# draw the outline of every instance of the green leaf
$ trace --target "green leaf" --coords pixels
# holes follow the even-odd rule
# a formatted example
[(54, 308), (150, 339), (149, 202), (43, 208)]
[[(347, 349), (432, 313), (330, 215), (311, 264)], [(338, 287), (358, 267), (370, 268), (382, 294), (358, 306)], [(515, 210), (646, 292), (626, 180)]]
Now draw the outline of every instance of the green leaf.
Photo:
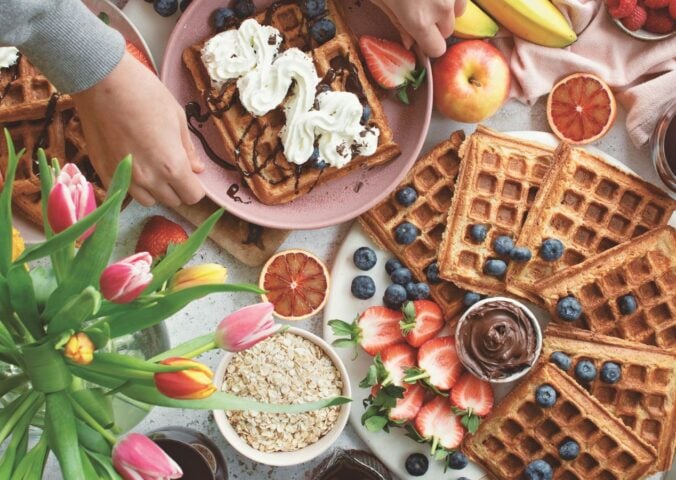
[(411, 84), (414, 90), (416, 90), (421, 86), (424, 81), (426, 77), (427, 72), (425, 68), (423, 67), (417, 71), (413, 72), (413, 81), (409, 84)]
[(101, 300), (101, 295), (98, 290), (91, 286), (88, 286), (79, 294), (69, 300), (53, 318), (47, 326), (47, 331), (49, 335), (57, 334), (66, 330), (79, 330), (84, 322), (92, 318), (97, 312), (100, 306)]
[(56, 350), (52, 342), (47, 342), (40, 344), (35, 344), (24, 346), (22, 350), (25, 370), (31, 381), (33, 388), (38, 391), (45, 393), (50, 393), (60, 391), (69, 387), (72, 381), (72, 377), (66, 365), (62, 352)]
[(113, 466), (109, 455), (102, 455), (102, 454), (90, 451), (87, 451), (87, 455), (91, 458), (101, 478), (112, 480), (122, 480), (122, 478), (118, 475)]
[(360, 388), (369, 388), (375, 386), (378, 382), (378, 375), (377, 368), (374, 364), (370, 365), (365, 378), (359, 383)]
[(112, 404), (112, 400), (109, 396), (105, 395), (102, 389), (96, 388), (88, 388), (74, 391), (70, 393), (71, 398), (81, 407), (92, 416), (95, 421), (105, 429), (109, 429), (113, 427), (114, 423), (114, 417)]
[(403, 103), (407, 105), (410, 103), (409, 100), (407, 89), (407, 85), (401, 86), (397, 93), (397, 98)]
[(8, 271), (7, 281), (9, 288), (10, 299), (12, 307), (19, 317), (23, 324), (36, 340), (45, 335), (40, 320), (31, 277), (23, 265), (15, 265)]
[(51, 238), (54, 235), (48, 220), (47, 209), (49, 195), (53, 187), (54, 179), (52, 170), (49, 166), (44, 150), (40, 148), (37, 155), (39, 168), (41, 188), (41, 206), (44, 232), (47, 239)]
[(190, 369), (190, 366), (164, 365), (147, 361), (139, 358), (113, 353), (99, 352), (94, 353), (94, 364), (103, 365), (108, 365), (112, 367), (134, 370), (151, 373), (172, 372), (180, 371)]
[(83, 469), (73, 410), (68, 395), (63, 391), (46, 394), (46, 431), (50, 448), (53, 450), (59, 462), (63, 477), (69, 480), (86, 480)]
[(12, 476), (12, 480), (36, 480), (41, 478), (41, 473), (43, 472), (48, 452), (48, 443), (46, 433), (43, 434), (37, 443), (21, 460)]
[(42, 403), (43, 397), (40, 393), (30, 390), (18, 397), (13, 401), (4, 409), (0, 411), (0, 446), (6, 439), (23, 416), (37, 405)]
[(11, 265), (12, 251), (12, 229), (4, 227), (12, 224), (12, 194), (14, 181), (19, 159), (23, 154), (25, 150), (22, 150), (17, 154), (8, 130), (5, 127), (4, 131), (8, 154), (8, 162), (4, 177), (4, 186), (0, 195), (0, 225), (4, 225), (0, 232), (0, 274), (6, 275)]
[(97, 431), (87, 425), (85, 422), (78, 418), (76, 418), (76, 429), (79, 443), (88, 450), (110, 456), (111, 452), (111, 446)]
[(380, 431), (387, 425), (389, 421), (387, 417), (379, 416), (373, 416), (366, 419), (364, 425), (368, 431), (372, 432), (376, 432)]
[(107, 345), (110, 340), (110, 328), (108, 324), (103, 321), (101, 324), (95, 327), (91, 327), (87, 329), (87, 334), (96, 347), (96, 349), (102, 349)]
[(210, 333), (191, 340), (175, 347), (151, 358), (147, 361), (154, 362), (158, 362), (171, 357), (176, 357), (193, 358), (199, 354), (212, 349), (216, 348), (214, 333)]
[(8, 444), (4, 454), (0, 460), (0, 479), (10, 479), (12, 471), (19, 462), (21, 457), (19, 455), (28, 435), (28, 430), (34, 415), (40, 406), (40, 403), (35, 403), (30, 409), (25, 412), (21, 418), (16, 424), (13, 430), (12, 437)]
[(82, 463), (82, 468), (85, 478), (90, 479), (98, 479), (98, 474), (95, 469), (95, 468), (90, 459), (86, 454), (86, 451), (80, 446), (80, 456)]
[(45, 266), (36, 266), (31, 269), (29, 273), (31, 277), (35, 294), (35, 298), (38, 305), (44, 307), (48, 299), (57, 287), (57, 282), (53, 269)]
[(17, 388), (26, 384), (28, 380), (27, 376), (22, 373), (8, 377), (4, 377), (0, 383), (0, 399), (7, 393)]

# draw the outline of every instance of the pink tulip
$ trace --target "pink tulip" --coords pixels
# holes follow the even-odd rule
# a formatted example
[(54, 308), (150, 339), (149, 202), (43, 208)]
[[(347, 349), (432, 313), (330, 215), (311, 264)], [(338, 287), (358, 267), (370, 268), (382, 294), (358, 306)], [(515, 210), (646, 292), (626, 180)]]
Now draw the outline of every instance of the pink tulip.
[(183, 473), (179, 465), (148, 437), (137, 433), (130, 433), (120, 440), (113, 449), (112, 456), (113, 465), (117, 472), (126, 480), (164, 480), (181, 478)]
[(217, 328), (215, 338), (219, 347), (227, 351), (236, 352), (247, 349), (253, 346), (278, 331), (281, 325), (275, 323), (272, 315), (274, 307), (271, 303), (260, 303), (239, 309), (222, 320)]
[(151, 272), (152, 257), (146, 252), (140, 252), (108, 266), (102, 273), (100, 279), (100, 286), (101, 292), (106, 299), (112, 302), (120, 304), (129, 303), (138, 297), (152, 280), (153, 276)]
[[(55, 233), (59, 233), (85, 217), (97, 208), (92, 184), (86, 180), (76, 165), (68, 163), (61, 170), (49, 195), (47, 209), (48, 222)], [(94, 232), (94, 226), (82, 235), (81, 241), (85, 239)]]

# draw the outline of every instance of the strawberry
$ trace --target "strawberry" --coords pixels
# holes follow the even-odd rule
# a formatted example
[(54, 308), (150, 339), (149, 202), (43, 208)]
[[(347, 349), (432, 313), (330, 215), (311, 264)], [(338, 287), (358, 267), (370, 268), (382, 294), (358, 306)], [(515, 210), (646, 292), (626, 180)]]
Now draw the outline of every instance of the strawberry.
[(670, 2), (668, 10), (672, 19), (676, 20), (676, 0), (670, 0)]
[(152, 64), (148, 58), (141, 50), (128, 40), (126, 40), (126, 51), (129, 53), (154, 73), (156, 72)]
[(647, 13), (645, 9), (641, 6), (637, 5), (629, 16), (623, 18), (622, 23), (627, 29), (632, 31), (636, 31), (643, 27), (646, 21), (647, 17)]
[(378, 384), (383, 387), (390, 385), (403, 386), (403, 379), (405, 370), (410, 367), (415, 365), (416, 361), (416, 350), (404, 342), (386, 347), (381, 353), (377, 354), (372, 364), (369, 368), (367, 375), (359, 385), (364, 388)]
[(454, 414), (448, 401), (445, 397), (437, 396), (422, 407), (415, 418), (414, 429), (409, 429), (409, 434), (415, 439), (420, 442), (428, 442), (432, 444), (431, 454), (438, 458), (445, 458), (450, 450), (457, 448), (460, 444), (466, 431), (461, 423), (460, 419)]
[(386, 89), (398, 89), (398, 97), (403, 103), (409, 104), (407, 86), (412, 86), (413, 90), (417, 90), (424, 80), (426, 73), (424, 67), (416, 71), (416, 59), (414, 53), (397, 43), (377, 38), (367, 35), (362, 35), (359, 40), (360, 49), (373, 79), (382, 87)]
[(615, 18), (619, 19), (624, 18), (628, 16), (632, 13), (635, 8), (637, 4), (637, 0), (607, 0), (607, 4), (609, 13)]
[(401, 312), (378, 306), (366, 309), (352, 324), (339, 320), (332, 320), (328, 322), (336, 336), (349, 338), (340, 338), (334, 341), (333, 345), (337, 347), (343, 347), (360, 345), (369, 355), (374, 356), (380, 353), (386, 348), (395, 344), (404, 342), (399, 325), (403, 317)]
[(462, 423), (471, 434), (475, 433), (479, 425), (480, 418), (486, 415), (492, 410), (494, 398), (492, 388), (490, 384), (476, 377), (467, 371), (462, 375), (453, 388), (451, 392), (451, 404), (455, 413), (461, 416)]
[(184, 229), (179, 225), (161, 216), (152, 216), (145, 224), (137, 242), (136, 248), (136, 252), (148, 252), (156, 260), (165, 255), (170, 245), (177, 245), (181, 244), (187, 240), (188, 236)]
[(410, 383), (422, 380), (424, 384), (438, 392), (450, 390), (455, 384), (463, 369), (463, 367), (458, 358), (454, 338), (451, 336), (444, 336), (431, 339), (422, 345), (418, 352), (418, 367), (407, 369), (404, 381)]
[(401, 424), (412, 421), (414, 420), (421, 408), (425, 397), (425, 389), (419, 385), (409, 385), (405, 390), (403, 398), (397, 400), (395, 407), (390, 410), (388, 416), (391, 421), (397, 424)]
[(404, 318), (400, 323), (402, 333), (406, 341), (413, 347), (419, 347), (427, 341), (435, 337), (444, 327), (444, 321), (441, 309), (436, 303), (428, 300), (419, 300), (412, 302), (406, 302), (402, 308)]
[(643, 28), (648, 31), (659, 34), (666, 34), (672, 32), (676, 26), (676, 21), (672, 19), (667, 9), (663, 8), (664, 9), (659, 9), (648, 10), (647, 14), (647, 18)]
[(651, 9), (657, 9), (664, 8), (669, 6), (670, 0), (644, 0), (644, 2), (645, 6)]

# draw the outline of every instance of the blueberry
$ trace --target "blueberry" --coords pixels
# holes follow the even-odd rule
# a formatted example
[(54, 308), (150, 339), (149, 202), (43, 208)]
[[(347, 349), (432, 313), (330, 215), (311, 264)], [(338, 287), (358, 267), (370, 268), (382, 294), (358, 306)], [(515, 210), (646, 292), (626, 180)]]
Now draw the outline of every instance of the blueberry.
[(526, 480), (551, 480), (553, 477), (553, 470), (551, 466), (544, 460), (539, 459), (530, 463), (525, 469), (523, 478)]
[(404, 222), (395, 229), (395, 240), (400, 244), (408, 245), (414, 242), (416, 238), (420, 233), (417, 227), (412, 224), (408, 222)]
[(550, 407), (554, 405), (557, 399), (557, 393), (551, 385), (545, 384), (537, 388), (536, 393), (536, 401), (540, 406), (545, 407)]
[(407, 207), (413, 204), (417, 199), (418, 195), (415, 189), (411, 187), (404, 187), (396, 193), (396, 201), (403, 206)]
[(559, 239), (550, 238), (543, 241), (539, 253), (541, 258), (546, 261), (555, 261), (559, 259), (563, 255), (564, 249), (564, 245)]
[(498, 259), (488, 259), (484, 266), (484, 272), (485, 274), (498, 277), (503, 275), (506, 271), (507, 267), (506, 263), (502, 260)]
[(181, 12), (185, 11), (192, 2), (192, 0), (181, 0), (179, 4), (179, 9), (180, 7)]
[(619, 298), (617, 302), (618, 303), (618, 307), (620, 311), (623, 315), (629, 315), (633, 313), (637, 310), (637, 302), (635, 297), (631, 294), (627, 294)]
[(505, 235), (503, 235), (496, 238), (493, 243), (493, 248), (496, 253), (500, 255), (509, 255), (514, 247), (514, 243), (512, 239)]
[(410, 475), (415, 476), (420, 476), (424, 475), (427, 471), (429, 466), (429, 462), (428, 457), (420, 453), (415, 453), (408, 456), (406, 460), (405, 465), (406, 470)]
[(254, 12), (255, 8), (252, 0), (235, 0), (233, 9), (237, 17), (241, 18), (245, 18), (251, 16)]
[(376, 287), (374, 280), (370, 277), (365, 275), (360, 275), (355, 277), (352, 281), (351, 286), (351, 291), (354, 297), (364, 300), (367, 299), (372, 298), (375, 293)]
[(621, 367), (617, 363), (611, 362), (607, 362), (602, 365), (600, 373), (600, 378), (604, 383), (613, 384), (617, 383), (621, 378)]
[(575, 375), (578, 380), (582, 382), (591, 382), (596, 376), (596, 368), (593, 362), (589, 360), (582, 360), (577, 363), (575, 370)]
[(356, 267), (360, 269), (365, 271), (369, 270), (375, 266), (377, 261), (377, 256), (373, 249), (366, 247), (360, 247), (354, 252), (353, 257), (353, 261)]
[(430, 294), (430, 290), (428, 285), (424, 283), (409, 282), (405, 286), (408, 296), (408, 300), (424, 300), (428, 298)]
[(566, 297), (562, 298), (557, 302), (557, 310), (558, 316), (562, 319), (566, 321), (572, 322), (580, 318), (582, 311), (582, 307), (579, 301), (575, 297), (571, 296)]
[(563, 370), (568, 371), (572, 365), (572, 361), (570, 357), (564, 353), (560, 351), (554, 351), (550, 357), (550, 361)]
[(404, 266), (403, 265), (397, 258), (392, 258), (387, 261), (385, 265), (385, 269), (388, 275), (391, 275), (393, 271)]
[(406, 289), (401, 285), (397, 284), (393, 284), (388, 286), (385, 292), (383, 299), (384, 304), (389, 308), (395, 310), (400, 310), (402, 305), (407, 299), (407, 294)]
[(517, 262), (526, 262), (531, 260), (532, 254), (530, 250), (526, 247), (514, 247), (510, 254), (511, 259)]
[(478, 293), (472, 292), (466, 292), (463, 298), (463, 304), (468, 307), (473, 305), (478, 302), (481, 298), (481, 297)]
[(427, 266), (425, 272), (426, 276), (429, 283), (433, 284), (437, 284), (441, 282), (439, 274), (439, 265), (435, 262)]
[(573, 460), (579, 455), (580, 451), (580, 447), (578, 443), (573, 440), (565, 440), (559, 447), (559, 453), (560, 457), (564, 460)]
[(335, 37), (336, 31), (336, 26), (330, 19), (322, 18), (314, 23), (310, 28), (310, 32), (313, 39), (320, 45), (325, 43)]
[(366, 124), (371, 117), (372, 111), (371, 112), (371, 107), (367, 104), (363, 104), (363, 111), (362, 115), (361, 120), (360, 119), (361, 124)]
[(314, 18), (323, 14), (326, 10), (326, 4), (325, 0), (304, 0), (301, 4), (302, 9), (305, 15), (310, 18)]
[(153, 5), (154, 10), (160, 15), (164, 17), (168, 17), (174, 14), (178, 9), (178, 0), (154, 0)]
[(226, 28), (230, 25), (235, 21), (235, 13), (229, 8), (219, 8), (214, 11), (212, 15), (212, 19), (214, 26), (217, 30), (222, 30)]
[(412, 274), (410, 270), (404, 266), (393, 271), (390, 277), (393, 283), (401, 285), (405, 285), (412, 282)]
[(488, 231), (488, 227), (483, 224), (473, 224), (470, 229), (470, 235), (473, 240), (480, 243), (484, 242), (487, 236)]
[(463, 453), (459, 451), (454, 451), (456, 452), (451, 453), (448, 459), (448, 465), (450, 469), (460, 470), (466, 467), (468, 463), (468, 459)]

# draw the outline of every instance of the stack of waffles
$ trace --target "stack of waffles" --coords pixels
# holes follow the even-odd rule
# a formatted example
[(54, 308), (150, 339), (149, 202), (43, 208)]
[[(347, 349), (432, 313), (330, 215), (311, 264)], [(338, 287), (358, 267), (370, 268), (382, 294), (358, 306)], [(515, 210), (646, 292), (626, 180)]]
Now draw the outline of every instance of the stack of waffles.
[(401, 153), (394, 139), (381, 104), (366, 75), (358, 54), (356, 40), (346, 24), (339, 6), (332, 0), (328, 0), (325, 17), (336, 25), (336, 36), (320, 46), (311, 36), (310, 30), (313, 20), (307, 18), (298, 3), (290, 1), (276, 3), (253, 16), (258, 23), (276, 28), (283, 37), (281, 50), (295, 47), (311, 55), (319, 77), (324, 79), (333, 91), (348, 91), (357, 95), (362, 103), (369, 106), (371, 114), (367, 124), (380, 130), (377, 150), (370, 156), (356, 156), (343, 168), (311, 168), (310, 162), (302, 166), (291, 164), (286, 159), (279, 135), (286, 121), (282, 106), (262, 116), (254, 116), (240, 104), (236, 82), (227, 83), (221, 88), (214, 87), (201, 58), (201, 52), (204, 42), (189, 47), (183, 53), (183, 60), (218, 130), (228, 158), (233, 159), (236, 167), (243, 176), (243, 180), (261, 202), (271, 205), (289, 202), (310, 191), (317, 185), (359, 169), (367, 169), (387, 163)]
[[(8, 129), (17, 151), (25, 147), (26, 153), (20, 160), (13, 188), (13, 201), (15, 209), (25, 218), (38, 225), (42, 226), (40, 183), (36, 155), (38, 148), (44, 148), (48, 158), (58, 158), (62, 163), (75, 163), (95, 187), (95, 194), (99, 204), (105, 195), (105, 191), (89, 160), (81, 124), (70, 96), (59, 94), (51, 83), (24, 57), (19, 57), (18, 62), (10, 68), (0, 69), (0, 127)], [(0, 142), (0, 187), (7, 167), (8, 157), (7, 146), (3, 138)]]

